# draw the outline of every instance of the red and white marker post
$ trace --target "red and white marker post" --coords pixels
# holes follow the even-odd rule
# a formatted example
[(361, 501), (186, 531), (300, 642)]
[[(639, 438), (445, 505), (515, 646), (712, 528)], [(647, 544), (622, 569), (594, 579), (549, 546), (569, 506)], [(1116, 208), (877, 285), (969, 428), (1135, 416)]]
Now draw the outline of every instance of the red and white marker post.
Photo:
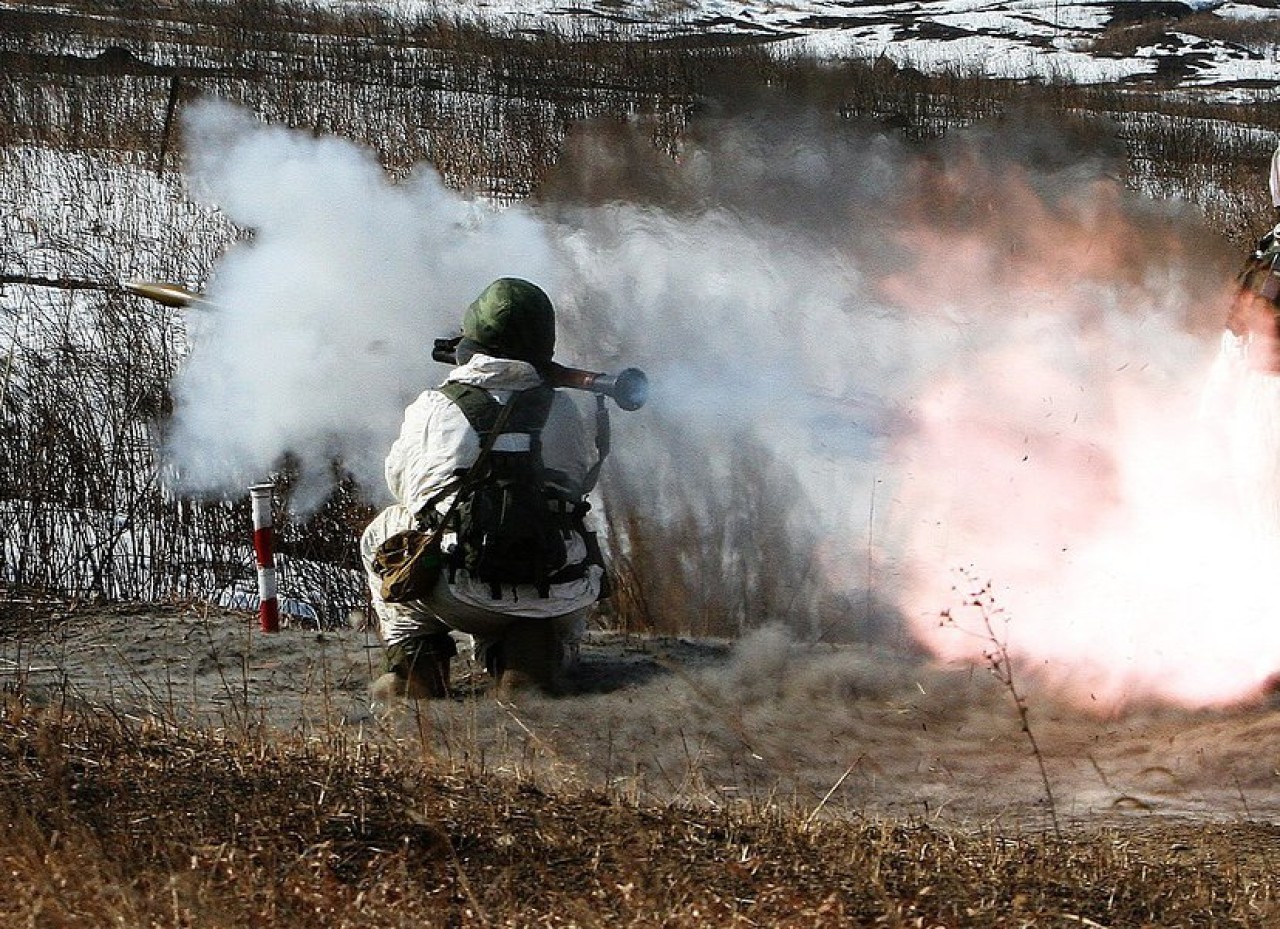
[(270, 482), (250, 486), (254, 532), (253, 541), (257, 565), (260, 625), (263, 632), (273, 633), (278, 631), (279, 622), (276, 573), (273, 550), (272, 494), (273, 486)]

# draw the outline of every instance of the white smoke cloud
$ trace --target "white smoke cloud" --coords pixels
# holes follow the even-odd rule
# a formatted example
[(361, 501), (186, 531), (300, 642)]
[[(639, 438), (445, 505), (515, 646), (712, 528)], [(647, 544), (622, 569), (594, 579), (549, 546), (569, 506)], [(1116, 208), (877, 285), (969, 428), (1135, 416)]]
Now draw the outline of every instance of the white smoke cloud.
[(382, 487), (381, 462), (407, 400), (439, 378), (442, 369), (429, 360), (433, 339), (457, 331), (464, 307), (495, 277), (515, 273), (555, 288), (554, 266), (544, 228), (520, 208), (496, 212), (445, 188), (433, 170), (423, 170), (401, 184), (388, 180), (372, 151), (349, 141), (264, 126), (242, 109), (210, 101), (187, 112), (188, 176), (193, 192), (219, 206), (233, 222), (250, 231), (249, 240), (233, 247), (217, 266), (206, 294), (217, 308), (196, 320), (191, 354), (175, 385), (177, 416), (167, 455), (185, 489), (236, 491), (268, 474), (284, 452), (293, 452), (308, 471), (313, 492), (321, 491), (330, 459), (338, 457), (375, 493)]

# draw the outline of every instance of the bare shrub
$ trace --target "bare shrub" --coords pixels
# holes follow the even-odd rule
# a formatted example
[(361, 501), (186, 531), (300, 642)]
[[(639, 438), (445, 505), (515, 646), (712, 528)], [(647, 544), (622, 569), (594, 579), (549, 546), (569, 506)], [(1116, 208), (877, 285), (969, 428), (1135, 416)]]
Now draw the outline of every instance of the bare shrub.
[(1276, 46), (1280, 44), (1280, 21), (1274, 18), (1234, 18), (1224, 17), (1209, 11), (1203, 11), (1178, 20), (1178, 31), (1208, 39), (1230, 44), (1262, 53), (1274, 53)]
[(609, 550), (616, 555), (617, 596), (611, 608), (611, 620), (626, 630), (733, 637), (767, 624), (785, 624), (805, 639), (817, 635), (822, 625), (818, 608), (823, 594), (822, 579), (813, 562), (813, 544), (802, 528), (812, 524), (811, 506), (798, 491), (788, 463), (777, 461), (767, 447), (744, 431), (731, 437), (728, 460), (716, 463), (673, 428), (668, 460), (658, 469), (679, 474), (678, 480), (663, 482), (661, 500), (655, 500), (652, 462), (631, 467), (624, 460), (612, 466), (608, 484), (609, 508), (606, 516)]
[(1130, 57), (1140, 49), (1155, 46), (1167, 40), (1177, 20), (1171, 17), (1160, 17), (1153, 20), (1135, 22), (1123, 21), (1109, 25), (1101, 34), (1088, 44), (1092, 54), (1117, 57)]

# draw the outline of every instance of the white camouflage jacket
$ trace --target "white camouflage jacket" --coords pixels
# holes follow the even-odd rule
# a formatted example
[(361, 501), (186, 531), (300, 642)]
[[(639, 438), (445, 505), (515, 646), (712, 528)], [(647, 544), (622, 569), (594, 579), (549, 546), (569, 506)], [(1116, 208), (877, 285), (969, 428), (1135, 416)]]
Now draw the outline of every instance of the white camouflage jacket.
[[(452, 480), (458, 470), (471, 466), (480, 452), (480, 439), (459, 407), (436, 389), (428, 389), (407, 407), (399, 436), (392, 445), (385, 462), (385, 476), (390, 491), (409, 514), (416, 514)], [(592, 489), (586, 485), (597, 458), (596, 447), (577, 406), (565, 392), (558, 390), (542, 434), (543, 465), (558, 477), (557, 483), (572, 497), (583, 497)], [(594, 566), (583, 578), (552, 586), (549, 598), (540, 598), (535, 587), (518, 587), (502, 600), (491, 600), (489, 587), (460, 571), (450, 587), (457, 599), (497, 612), (528, 616), (558, 616), (594, 603), (598, 596), (602, 571)], [(539, 385), (540, 377), (529, 363), (478, 354), (450, 372), (445, 381), (480, 386), (504, 404), (513, 392)], [(568, 543), (568, 566), (587, 560), (586, 545), (576, 532)], [(439, 512), (448, 509), (449, 496), (435, 504)], [(450, 535), (443, 539), (446, 550), (454, 543)]]

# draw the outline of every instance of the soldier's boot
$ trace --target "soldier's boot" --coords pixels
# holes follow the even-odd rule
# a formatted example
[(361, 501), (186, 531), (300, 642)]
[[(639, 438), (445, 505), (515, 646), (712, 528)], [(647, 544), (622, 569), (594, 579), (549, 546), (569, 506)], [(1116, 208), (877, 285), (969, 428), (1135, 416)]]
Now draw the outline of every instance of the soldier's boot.
[(564, 693), (565, 645), (551, 621), (530, 618), (515, 620), (508, 628), (501, 643), (498, 660), (494, 669), (500, 695), (510, 696), (520, 692), (539, 691), (547, 695), (555, 696)]
[(389, 671), (374, 682), (371, 689), (374, 699), (385, 703), (396, 697), (415, 699), (440, 699), (449, 696), (451, 661), (456, 652), (456, 644), (446, 632), (410, 640), (388, 651)]
[(433, 653), (421, 657), (413, 666), (406, 680), (406, 696), (412, 699), (442, 699), (449, 696), (451, 661), (452, 655)]

